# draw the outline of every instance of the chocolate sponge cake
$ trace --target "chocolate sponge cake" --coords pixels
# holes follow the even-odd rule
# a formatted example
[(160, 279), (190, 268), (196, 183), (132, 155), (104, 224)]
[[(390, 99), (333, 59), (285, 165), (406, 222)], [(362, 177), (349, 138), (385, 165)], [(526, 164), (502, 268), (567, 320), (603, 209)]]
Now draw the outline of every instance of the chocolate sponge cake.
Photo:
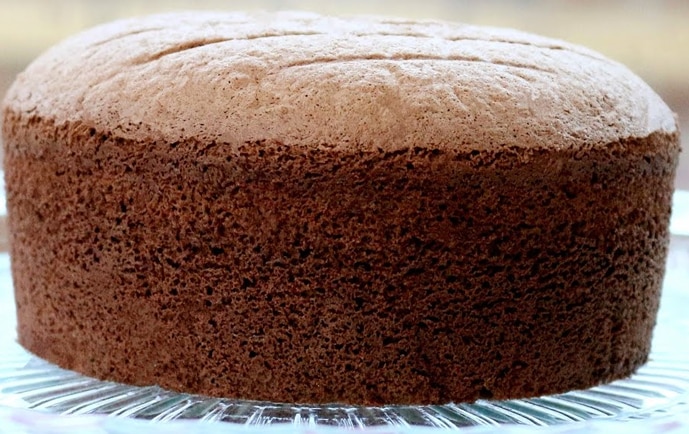
[(358, 18), (341, 19), (296, 13), (263, 14), (177, 13), (120, 21), (84, 32), (50, 49), (19, 75), (3, 103), (6, 182), (19, 340), (28, 350), (63, 367), (100, 378), (221, 397), (300, 403), (421, 404), (524, 397), (561, 392), (627, 376), (647, 360), (664, 271), (671, 197), (680, 139), (673, 114), (654, 92), (626, 68), (584, 48), (515, 31), (441, 23)]

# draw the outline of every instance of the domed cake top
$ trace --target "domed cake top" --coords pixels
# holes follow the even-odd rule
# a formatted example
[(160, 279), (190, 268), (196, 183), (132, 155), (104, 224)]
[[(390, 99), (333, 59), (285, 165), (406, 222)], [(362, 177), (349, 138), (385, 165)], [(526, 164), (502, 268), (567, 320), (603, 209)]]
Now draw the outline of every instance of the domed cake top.
[(305, 13), (260, 14), (187, 12), (151, 16), (120, 21), (91, 29), (64, 41), (38, 58), (20, 75), (6, 97), (3, 108), (24, 117), (38, 116), (58, 123), (80, 122), (101, 132), (132, 140), (174, 142), (192, 139), (233, 145), (264, 140), (311, 148), (326, 147), (344, 150), (398, 149), (417, 145), (457, 151), (537, 148), (558, 149), (601, 146), (624, 138), (644, 137), (656, 131), (676, 132), (676, 122), (670, 110), (642, 80), (623, 66), (589, 50), (563, 42), (511, 30), (444, 23), (361, 18), (334, 18)]

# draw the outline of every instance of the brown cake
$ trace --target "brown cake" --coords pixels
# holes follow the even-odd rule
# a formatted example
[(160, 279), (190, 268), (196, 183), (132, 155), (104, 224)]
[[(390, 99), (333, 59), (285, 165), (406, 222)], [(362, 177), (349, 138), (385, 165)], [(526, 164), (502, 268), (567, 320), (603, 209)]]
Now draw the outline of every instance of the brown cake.
[(79, 34), (45, 53), (19, 76), (3, 103), (3, 128), (12, 261), (21, 343), (30, 351), (61, 366), (100, 378), (222, 397), (304, 403), (341, 402), (359, 404), (431, 403), (524, 397), (562, 392), (627, 376), (647, 360), (666, 257), (671, 196), (680, 138), (672, 112), (648, 86), (624, 67), (582, 47), (514, 31), (431, 22), (328, 18), (307, 14), (264, 15), (183, 13), (120, 21)]

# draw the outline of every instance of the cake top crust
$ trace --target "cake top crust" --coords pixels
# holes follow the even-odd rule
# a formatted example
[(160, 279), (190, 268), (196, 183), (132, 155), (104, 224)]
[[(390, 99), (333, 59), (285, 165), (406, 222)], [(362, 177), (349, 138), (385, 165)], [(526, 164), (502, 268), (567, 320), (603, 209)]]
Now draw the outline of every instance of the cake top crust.
[(345, 151), (394, 150), (416, 146), (458, 151), (514, 149), (587, 149), (627, 138), (645, 137), (654, 132), (677, 132), (675, 116), (655, 92), (625, 67), (587, 49), (564, 42), (512, 30), (436, 22), (423, 22), (366, 17), (356, 18), (325, 17), (309, 13), (258, 13), (179, 12), (118, 21), (88, 30), (66, 40), (44, 53), (20, 74), (4, 99), (3, 107), (25, 119), (37, 116), (59, 124), (76, 123), (128, 140), (170, 143), (190, 140), (237, 145), (259, 141), (271, 141), (309, 148), (327, 147)]

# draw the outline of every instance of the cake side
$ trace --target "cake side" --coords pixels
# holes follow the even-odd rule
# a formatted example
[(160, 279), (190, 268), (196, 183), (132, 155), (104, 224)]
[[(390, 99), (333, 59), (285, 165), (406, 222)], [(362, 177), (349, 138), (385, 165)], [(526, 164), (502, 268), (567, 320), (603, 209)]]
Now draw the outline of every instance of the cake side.
[(270, 14), (266, 15), (181, 13), (128, 20), (102, 26), (69, 39), (41, 56), (20, 75), (4, 101), (7, 108), (62, 123), (84, 122), (101, 132), (132, 140), (148, 140), (160, 143), (217, 142), (234, 150), (245, 143), (269, 140), (314, 150), (325, 145), (345, 151), (398, 150), (424, 143), (432, 131), (434, 145), (440, 149), (468, 152), (474, 150), (499, 151), (502, 147), (574, 149), (581, 145), (600, 147), (624, 137), (645, 137), (656, 131), (675, 132), (676, 128), (671, 112), (654, 92), (626, 68), (588, 50), (566, 43), (509, 30), (429, 22), (416, 23), (377, 19), (338, 19), (305, 14)]
[(663, 275), (673, 176), (679, 147), (678, 135), (658, 132), (647, 137), (624, 139), (586, 151), (518, 151), (455, 153), (427, 146), (394, 151), (342, 152), (326, 146), (308, 151), (276, 142), (248, 143), (227, 155), (225, 145), (200, 142), (169, 144), (130, 141), (104, 134), (85, 124), (62, 125), (6, 111), (4, 128), (13, 274), (17, 296), (20, 342), (35, 353), (62, 366), (102, 378), (224, 397), (290, 402), (345, 402), (361, 404), (436, 403), (491, 398), (499, 399), (557, 393), (627, 376), (647, 359)]

